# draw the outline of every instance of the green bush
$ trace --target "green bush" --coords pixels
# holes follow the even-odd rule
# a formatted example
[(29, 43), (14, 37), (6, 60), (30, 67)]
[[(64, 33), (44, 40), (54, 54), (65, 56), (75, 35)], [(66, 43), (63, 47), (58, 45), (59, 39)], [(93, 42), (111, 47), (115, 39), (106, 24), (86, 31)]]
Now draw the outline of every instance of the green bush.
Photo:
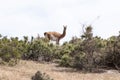
[(19, 50), (20, 45), (17, 37), (15, 38), (8, 39), (7, 37), (2, 37), (4, 38), (0, 39), (0, 57), (4, 62), (8, 62), (9, 63), (10, 61), (10, 64), (14, 63), (12, 64), (17, 64), (18, 61), (21, 57), (22, 52)]
[(110, 38), (108, 42), (108, 44), (106, 48), (105, 58), (104, 63), (105, 65), (111, 67), (119, 69), (120, 67), (120, 38), (118, 35), (117, 37), (114, 36), (110, 37)]
[(60, 66), (62, 66), (66, 67), (71, 66), (71, 63), (72, 59), (69, 55), (65, 54), (64, 54), (61, 59), (60, 64), (59, 62)]
[(76, 54), (73, 59), (73, 67), (79, 69), (84, 69), (87, 63), (86, 54), (82, 52), (77, 54)]
[(54, 52), (54, 54), (55, 58), (60, 59), (64, 56), (63, 55), (67, 54), (68, 55), (74, 50), (75, 46), (73, 44), (66, 42), (65, 43), (64, 42), (62, 46), (57, 46)]
[(28, 52), (24, 55), (25, 59), (30, 59), (38, 61), (51, 61), (53, 56), (52, 55), (52, 50), (50, 46), (49, 48), (50, 45), (42, 40), (43, 39), (38, 39), (36, 40), (35, 40), (29, 45)]

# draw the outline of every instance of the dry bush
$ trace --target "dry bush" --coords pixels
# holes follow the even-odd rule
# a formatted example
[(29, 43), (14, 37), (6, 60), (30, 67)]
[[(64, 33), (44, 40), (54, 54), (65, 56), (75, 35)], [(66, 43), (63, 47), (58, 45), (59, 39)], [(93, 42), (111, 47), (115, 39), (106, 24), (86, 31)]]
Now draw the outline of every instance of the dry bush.
[(37, 71), (34, 76), (33, 75), (31, 79), (34, 80), (54, 80), (50, 78), (49, 75), (45, 74), (47, 73), (42, 73), (39, 71)]

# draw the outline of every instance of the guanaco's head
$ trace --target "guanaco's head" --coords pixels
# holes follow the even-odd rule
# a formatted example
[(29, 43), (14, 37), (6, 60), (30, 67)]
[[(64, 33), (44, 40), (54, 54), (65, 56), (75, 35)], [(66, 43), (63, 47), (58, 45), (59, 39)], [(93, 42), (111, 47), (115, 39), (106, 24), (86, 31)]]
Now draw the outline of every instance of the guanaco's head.
[(48, 35), (46, 31), (44, 34), (44, 35), (47, 39), (48, 37)]
[(63, 25), (63, 27), (66, 31), (67, 28), (67, 25)]
[(47, 32), (44, 32), (44, 36), (46, 36)]
[(44, 32), (45, 39), (46, 38), (50, 40), (50, 35), (46, 32)]

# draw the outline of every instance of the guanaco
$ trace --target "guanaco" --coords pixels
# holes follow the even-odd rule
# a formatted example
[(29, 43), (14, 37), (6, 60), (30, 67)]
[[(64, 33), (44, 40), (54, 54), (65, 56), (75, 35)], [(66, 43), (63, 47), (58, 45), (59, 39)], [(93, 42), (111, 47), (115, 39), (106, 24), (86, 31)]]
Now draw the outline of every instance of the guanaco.
[(57, 43), (59, 46), (59, 41), (63, 38), (65, 37), (66, 33), (67, 25), (63, 25), (63, 29), (64, 27), (63, 32), (62, 34), (58, 32), (52, 31), (54, 32), (44, 32), (44, 36), (50, 40), (48, 41), (52, 40), (50, 41), (56, 41), (56, 45)]

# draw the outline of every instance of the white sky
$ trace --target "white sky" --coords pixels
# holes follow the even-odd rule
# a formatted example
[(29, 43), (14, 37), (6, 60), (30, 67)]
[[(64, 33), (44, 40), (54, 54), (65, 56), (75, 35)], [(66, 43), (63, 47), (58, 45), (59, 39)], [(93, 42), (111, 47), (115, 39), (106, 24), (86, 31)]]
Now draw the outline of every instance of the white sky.
[[(63, 25), (67, 25), (67, 35), (62, 39), (62, 43), (64, 41), (69, 41), (73, 35), (79, 37), (82, 33), (82, 29), (81, 31), (82, 26), (80, 23), (89, 25), (90, 23), (91, 25), (92, 23), (94, 36), (100, 36), (103, 38), (107, 38), (113, 35), (118, 35), (118, 31), (120, 31), (120, 0), (0, 0), (0, 34), (10, 36), (16, 36), (20, 37), (25, 36), (32, 36), (36, 37), (39, 32), (40, 36), (42, 36), (45, 31), (57, 31), (62, 33), (63, 29)], [(95, 20), (97, 16), (100, 16), (100, 18), (96, 20)]]

